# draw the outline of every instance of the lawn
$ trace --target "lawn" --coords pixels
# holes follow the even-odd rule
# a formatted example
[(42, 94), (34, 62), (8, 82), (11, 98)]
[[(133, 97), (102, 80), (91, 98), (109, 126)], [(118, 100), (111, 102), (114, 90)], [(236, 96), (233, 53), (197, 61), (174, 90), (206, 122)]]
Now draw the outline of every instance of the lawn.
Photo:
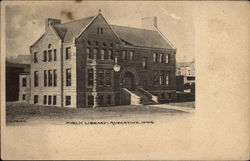
[(130, 105), (124, 106), (112, 106), (108, 107), (88, 108), (76, 108), (78, 109), (69, 108), (53, 107), (37, 105), (15, 102), (9, 102), (6, 106), (6, 118), (7, 124), (39, 122), (41, 119), (41, 122), (51, 123), (55, 122), (61, 124), (59, 123), (64, 123), (69, 120), (89, 120), (122, 119), (127, 119), (134, 118), (132, 119), (145, 118), (154, 118), (184, 114), (186, 113), (178, 110), (170, 109), (156, 108), (158, 107), (142, 106), (143, 105), (135, 106)]

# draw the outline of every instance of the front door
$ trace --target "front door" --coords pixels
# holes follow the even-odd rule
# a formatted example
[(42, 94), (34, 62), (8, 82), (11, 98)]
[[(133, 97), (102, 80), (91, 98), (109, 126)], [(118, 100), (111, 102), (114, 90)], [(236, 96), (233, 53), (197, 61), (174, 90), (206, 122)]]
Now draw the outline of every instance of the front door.
[(127, 73), (124, 75), (123, 82), (123, 88), (125, 88), (132, 91), (135, 90), (135, 82), (133, 74), (129, 73)]

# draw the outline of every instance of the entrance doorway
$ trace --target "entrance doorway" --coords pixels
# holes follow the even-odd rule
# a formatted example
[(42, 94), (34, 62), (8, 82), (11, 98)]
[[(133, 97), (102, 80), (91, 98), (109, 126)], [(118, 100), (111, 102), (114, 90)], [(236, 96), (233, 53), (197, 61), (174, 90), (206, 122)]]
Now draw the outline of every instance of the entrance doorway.
[(126, 72), (122, 80), (123, 86), (123, 88), (125, 88), (129, 90), (134, 91), (135, 89), (135, 78), (133, 74), (129, 72)]

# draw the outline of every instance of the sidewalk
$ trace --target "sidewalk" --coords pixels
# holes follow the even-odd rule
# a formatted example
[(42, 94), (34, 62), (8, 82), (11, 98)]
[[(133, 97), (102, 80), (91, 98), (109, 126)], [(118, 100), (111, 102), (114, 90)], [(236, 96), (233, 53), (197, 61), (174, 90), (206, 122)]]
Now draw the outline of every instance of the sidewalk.
[(195, 112), (195, 109), (191, 107), (185, 107), (176, 105), (164, 104), (158, 104), (154, 105), (147, 105), (150, 107), (155, 107), (169, 109), (173, 109), (185, 112), (191, 113)]

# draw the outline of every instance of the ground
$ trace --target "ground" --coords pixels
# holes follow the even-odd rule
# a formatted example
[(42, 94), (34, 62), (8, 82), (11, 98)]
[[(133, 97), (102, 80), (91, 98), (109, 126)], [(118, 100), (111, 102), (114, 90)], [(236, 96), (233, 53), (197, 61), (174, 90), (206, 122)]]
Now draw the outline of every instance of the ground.
[(96, 108), (80, 108), (76, 109), (68, 108), (52, 107), (16, 102), (10, 102), (6, 104), (6, 115), (7, 125), (28, 124), (43, 123), (47, 123), (64, 124), (69, 121), (78, 121), (115, 120), (124, 120), (128, 121), (135, 120), (151, 120), (156, 118), (165, 117), (188, 114), (187, 110), (182, 110), (183, 107), (193, 110), (194, 108), (194, 102), (175, 103), (171, 104), (161, 105), (153, 105), (141, 106), (143, 105), (135, 106), (132, 105), (122, 106), (100, 107)]

